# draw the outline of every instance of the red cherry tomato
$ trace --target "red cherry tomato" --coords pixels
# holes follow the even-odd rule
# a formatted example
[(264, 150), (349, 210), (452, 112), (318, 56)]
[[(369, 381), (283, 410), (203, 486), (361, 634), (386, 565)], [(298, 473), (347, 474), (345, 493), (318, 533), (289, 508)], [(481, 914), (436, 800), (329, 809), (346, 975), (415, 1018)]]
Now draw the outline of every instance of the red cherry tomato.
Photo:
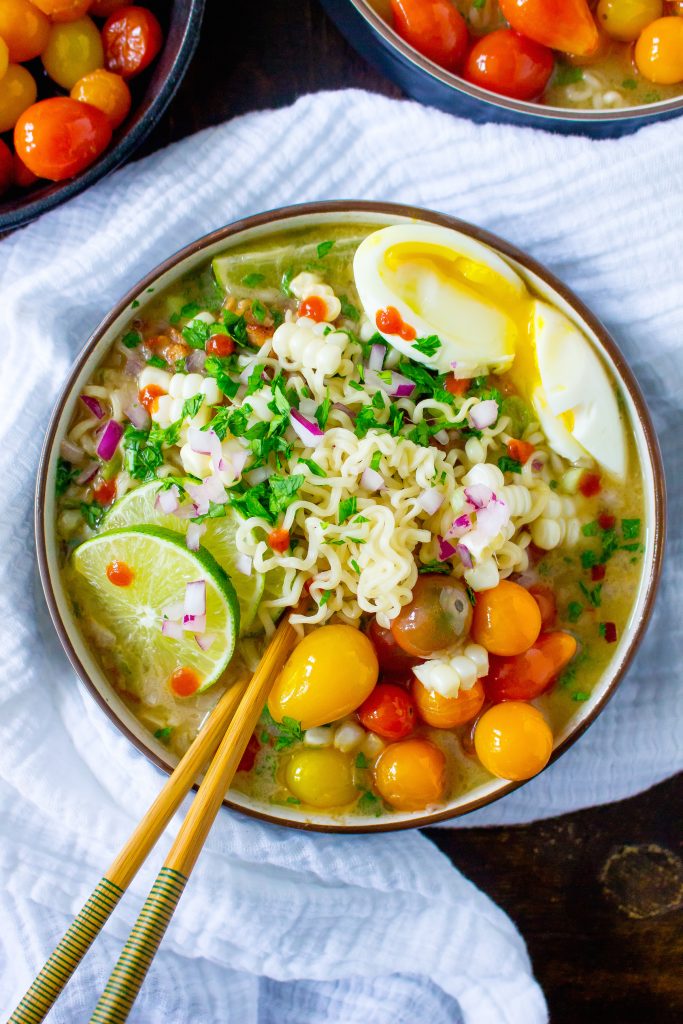
[(69, 97), (54, 97), (34, 103), (20, 117), (14, 129), (14, 145), (19, 157), (35, 175), (55, 181), (60, 181), (78, 174), (93, 162), (104, 150), (111, 140), (112, 130), (106, 115), (88, 104), (79, 102)]
[(510, 439), (507, 443), (507, 451), (509, 456), (523, 464), (527, 462), (535, 450), (535, 446), (528, 442), (517, 439)]
[(290, 535), (288, 530), (284, 528), (275, 528), (268, 534), (267, 541), (269, 547), (273, 550), (279, 553), (284, 553), (290, 547)]
[(391, 0), (394, 28), (399, 35), (425, 57), (448, 70), (454, 71), (460, 66), (465, 55), (468, 42), (468, 32), (466, 23), (453, 4), (447, 0)]
[(488, 90), (520, 100), (531, 100), (537, 98), (543, 91), (553, 71), (554, 59), (550, 50), (510, 29), (498, 29), (477, 40), (468, 54), (463, 73), (467, 80)]
[(358, 717), (364, 727), (382, 737), (393, 741), (404, 738), (412, 732), (415, 719), (415, 704), (410, 694), (400, 687), (390, 683), (379, 683), (358, 710)]
[(21, 187), (28, 187), (38, 180), (36, 175), (27, 167), (16, 153), (13, 154), (14, 170), (14, 180), (17, 185)]
[(504, 16), (514, 30), (549, 48), (580, 56), (592, 54), (599, 47), (599, 35), (595, 21), (586, 0), (499, 0), (499, 5)]
[(585, 497), (592, 497), (599, 493), (601, 489), (601, 479), (598, 473), (586, 471), (582, 475), (579, 484), (579, 489)]
[(93, 496), (98, 503), (103, 506), (111, 504), (116, 496), (116, 481), (113, 479), (107, 481), (103, 480), (94, 487), (93, 492)]
[(240, 761), (236, 770), (239, 771), (249, 772), (253, 768), (256, 758), (260, 750), (260, 743), (255, 733), (250, 738)]
[(424, 658), (451, 647), (460, 638), (465, 636), (469, 631), (472, 620), (472, 608), (464, 584), (452, 577), (440, 575), (421, 575), (414, 588), (411, 602), (403, 607), (397, 616), (392, 620), (391, 629), (394, 639), (403, 650), (419, 658)]
[(0, 139), (0, 196), (9, 189), (14, 180), (14, 163), (13, 156), (8, 146)]
[(490, 656), (489, 674), (484, 681), (485, 690), (487, 699), (495, 703), (507, 700), (533, 700), (549, 688), (559, 673), (569, 662), (576, 652), (577, 645), (574, 637), (567, 633), (559, 631), (544, 634), (524, 653), (510, 657)]
[(405, 652), (395, 640), (391, 629), (380, 626), (376, 619), (372, 619), (367, 632), (376, 653), (381, 673), (391, 675), (401, 675), (405, 674), (408, 678), (412, 678), (411, 668), (420, 660)]
[(470, 379), (464, 378), (459, 379), (452, 376), (446, 380), (446, 390), (451, 394), (457, 396), (461, 396), (465, 394), (469, 388), (471, 383)]
[(145, 70), (160, 51), (163, 40), (161, 27), (156, 17), (146, 8), (133, 6), (116, 9), (107, 20), (102, 30), (102, 36), (105, 54), (105, 65), (107, 70), (119, 74), (125, 79), (131, 78)]

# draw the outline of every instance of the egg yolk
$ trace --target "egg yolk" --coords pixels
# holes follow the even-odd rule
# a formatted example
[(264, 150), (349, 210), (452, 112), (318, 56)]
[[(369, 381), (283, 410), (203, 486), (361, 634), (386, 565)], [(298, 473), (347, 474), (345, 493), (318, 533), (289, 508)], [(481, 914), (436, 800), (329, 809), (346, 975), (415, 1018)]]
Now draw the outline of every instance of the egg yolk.
[(361, 705), (372, 691), (378, 679), (379, 669), (376, 654), (368, 637), (350, 625), (329, 625), (318, 628), (303, 639), (293, 652), (273, 686), (268, 702), (269, 712), (277, 722), (287, 716), (299, 721), (303, 730), (326, 724), (348, 715)]
[(484, 767), (496, 777), (513, 781), (521, 781), (532, 777), (542, 770), (548, 762), (553, 748), (553, 738), (551, 730), (541, 713), (530, 704), (517, 701), (508, 701), (493, 706), (481, 716), (477, 724), (474, 735), (474, 742), (476, 753)]

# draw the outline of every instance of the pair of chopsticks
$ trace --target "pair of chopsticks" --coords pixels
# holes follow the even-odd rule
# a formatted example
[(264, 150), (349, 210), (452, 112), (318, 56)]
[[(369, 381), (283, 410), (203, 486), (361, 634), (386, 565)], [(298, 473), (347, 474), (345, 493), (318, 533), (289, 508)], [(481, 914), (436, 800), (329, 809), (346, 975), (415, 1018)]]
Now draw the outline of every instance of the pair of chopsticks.
[(280, 622), (249, 684), (234, 686), (223, 695), (212, 714), (55, 949), (9, 1019), (8, 1024), (39, 1024), (45, 1017), (147, 857), (209, 757), (214, 755), (195, 797), (91, 1017), (90, 1024), (121, 1024), (126, 1020), (166, 930), (261, 713), (275, 677), (295, 645), (297, 636), (287, 614)]

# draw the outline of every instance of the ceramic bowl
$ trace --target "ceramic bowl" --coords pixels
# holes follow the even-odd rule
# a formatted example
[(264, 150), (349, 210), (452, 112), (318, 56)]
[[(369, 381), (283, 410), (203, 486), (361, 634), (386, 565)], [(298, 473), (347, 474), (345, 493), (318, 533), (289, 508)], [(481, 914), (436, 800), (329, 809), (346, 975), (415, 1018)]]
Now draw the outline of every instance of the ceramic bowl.
[[(48, 427), (37, 482), (35, 521), (39, 571), (49, 610), (65, 652), (91, 695), (118, 729), (159, 767), (169, 772), (175, 766), (167, 749), (143, 728), (115, 692), (82, 639), (70, 609), (58, 567), (54, 520), (56, 463), (61, 443), (84, 384), (129, 320), (131, 305), (136, 300), (143, 307), (149, 290), (169, 287), (188, 271), (234, 245), (254, 242), (276, 230), (321, 226), (321, 237), (326, 223), (343, 221), (382, 225), (417, 219), (454, 228), (491, 247), (512, 265), (538, 292), (578, 324), (603, 358), (618, 382), (641, 462), (644, 481), (646, 536), (635, 603), (628, 624), (613, 649), (611, 661), (587, 702), (578, 703), (574, 715), (556, 737), (551, 763), (558, 759), (595, 719), (616, 689), (644, 633), (652, 609), (661, 570), (665, 528), (665, 493), (662, 463), (654, 430), (642, 394), (615, 341), (585, 305), (565, 286), (535, 260), (489, 232), (447, 216), (415, 208), (389, 204), (343, 201), (310, 204), (272, 211), (223, 227), (182, 249), (153, 270), (118, 302), (91, 336), (71, 370)], [(323, 812), (306, 813), (293, 806), (265, 805), (231, 790), (226, 805), (277, 824), (324, 831), (369, 832), (428, 825), (467, 813), (504, 796), (519, 784), (492, 779), (432, 812), (397, 812), (377, 818), (344, 817)]]
[(399, 36), (368, 0), (322, 0), (323, 6), (349, 43), (371, 64), (397, 84), (406, 94), (423, 103), (478, 122), (492, 121), (541, 128), (567, 134), (579, 133), (601, 138), (614, 137), (630, 133), (649, 123), (679, 115), (683, 112), (683, 96), (650, 104), (626, 108), (605, 110), (575, 110), (516, 100), (495, 94), (467, 82), (427, 59)]
[[(164, 34), (164, 43), (161, 51), (149, 69), (131, 83), (133, 102), (131, 113), (114, 133), (110, 145), (96, 161), (79, 174), (62, 182), (39, 181), (27, 189), (14, 188), (0, 199), (0, 233), (13, 229), (32, 220), (83, 191), (127, 160), (142, 143), (160, 119), (178, 88), (194, 54), (199, 38), (205, 0), (175, 0), (171, 3), (157, 4), (150, 0), (148, 5), (158, 15)], [(38, 59), (36, 73), (42, 73)]]

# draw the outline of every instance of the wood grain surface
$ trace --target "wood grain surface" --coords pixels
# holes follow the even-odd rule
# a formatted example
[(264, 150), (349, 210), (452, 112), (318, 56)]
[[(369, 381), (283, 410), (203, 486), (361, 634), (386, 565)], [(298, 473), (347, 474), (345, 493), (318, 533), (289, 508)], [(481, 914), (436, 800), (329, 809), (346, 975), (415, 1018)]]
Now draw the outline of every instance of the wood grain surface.
[[(679, 1024), (683, 1019), (683, 964), (681, 825), (683, 818), (683, 786), (673, 779), (631, 800), (522, 827), (457, 830), (434, 829), (427, 833), (460, 870), (491, 895), (515, 920), (526, 939), (535, 970), (550, 1003), (552, 1024)], [(393, 96), (402, 95), (396, 87), (369, 67), (347, 44), (314, 0), (262, 0), (257, 4), (227, 4), (219, 0), (208, 0), (204, 27), (197, 54), (172, 106), (144, 148), (147, 153), (197, 130), (248, 111), (287, 105), (305, 92), (354, 86)]]

